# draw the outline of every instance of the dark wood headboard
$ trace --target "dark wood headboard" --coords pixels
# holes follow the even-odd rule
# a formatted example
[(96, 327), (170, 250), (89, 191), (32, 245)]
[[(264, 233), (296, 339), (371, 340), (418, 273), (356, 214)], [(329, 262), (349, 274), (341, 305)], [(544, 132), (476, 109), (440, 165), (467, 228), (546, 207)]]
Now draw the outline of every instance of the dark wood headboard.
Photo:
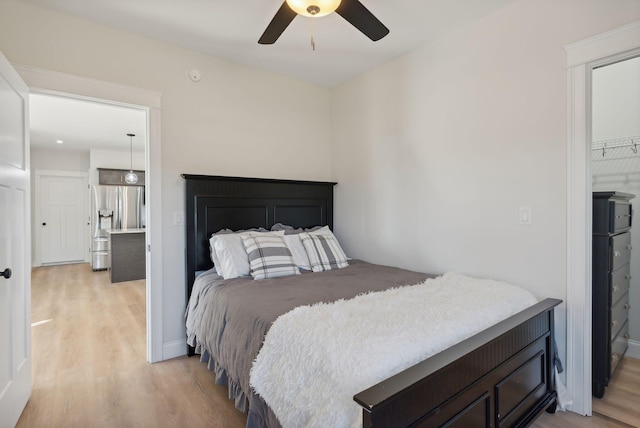
[(186, 184), (186, 292), (189, 299), (196, 272), (210, 269), (213, 265), (210, 256), (209, 240), (212, 234), (224, 228), (235, 230), (262, 227), (269, 229), (276, 223), (281, 223), (295, 227), (310, 227), (320, 225), (328, 225), (333, 229), (333, 182), (321, 182), (213, 176), (182, 174)]

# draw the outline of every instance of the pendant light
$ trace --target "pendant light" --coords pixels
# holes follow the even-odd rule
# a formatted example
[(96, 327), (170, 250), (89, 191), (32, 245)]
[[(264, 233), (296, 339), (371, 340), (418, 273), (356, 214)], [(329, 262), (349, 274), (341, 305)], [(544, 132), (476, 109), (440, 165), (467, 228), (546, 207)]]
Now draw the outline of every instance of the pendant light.
[(130, 170), (125, 176), (125, 182), (128, 184), (132, 185), (137, 183), (138, 179), (138, 178), (137, 174), (133, 172), (132, 167), (132, 138), (136, 135), (134, 134), (128, 133), (130, 134), (125, 134), (130, 137)]

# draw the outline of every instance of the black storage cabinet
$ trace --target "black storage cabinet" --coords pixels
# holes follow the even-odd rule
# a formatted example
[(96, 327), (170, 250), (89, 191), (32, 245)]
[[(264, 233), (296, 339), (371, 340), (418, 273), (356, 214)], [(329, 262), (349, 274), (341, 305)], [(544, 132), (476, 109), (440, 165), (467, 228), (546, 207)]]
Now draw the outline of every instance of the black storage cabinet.
[(602, 398), (612, 376), (625, 353), (628, 345), (628, 313), (630, 306), (629, 300), (631, 240), (630, 231), (632, 223), (632, 206), (630, 201), (635, 195), (614, 191), (593, 193), (593, 239), (592, 288), (592, 390), (594, 397)]

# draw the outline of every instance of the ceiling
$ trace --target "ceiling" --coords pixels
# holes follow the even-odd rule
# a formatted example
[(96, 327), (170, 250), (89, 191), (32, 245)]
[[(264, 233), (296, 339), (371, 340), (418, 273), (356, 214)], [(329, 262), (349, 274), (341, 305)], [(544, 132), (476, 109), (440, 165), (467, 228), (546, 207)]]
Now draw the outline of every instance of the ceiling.
[[(310, 47), (311, 18), (297, 16), (274, 45), (259, 45), (257, 41), (275, 13), (282, 4), (282, 0), (17, 0), (36, 6), (80, 17), (178, 45), (186, 48), (295, 78), (324, 87), (335, 86), (487, 15), (515, 1), (509, 0), (360, 0), (390, 31), (389, 35), (376, 42), (371, 41), (336, 13), (314, 20), (315, 51)], [(33, 148), (51, 148), (55, 145), (57, 150), (86, 150), (90, 147), (117, 150), (129, 150), (128, 133), (135, 133), (134, 150), (140, 151), (144, 148), (146, 125), (144, 111), (81, 100), (44, 95), (31, 95), (31, 143)], [(57, 146), (56, 140), (65, 141)]]
[(321, 86), (332, 87), (483, 17), (515, 1), (505, 0), (360, 0), (366, 7), (390, 29), (390, 34), (375, 43), (371, 41), (336, 13), (316, 19), (314, 35), (316, 50), (312, 50), (310, 44), (311, 18), (297, 16), (274, 45), (259, 45), (257, 41), (273, 16), (282, 4), (283, 0), (28, 0), (18, 1), (77, 16), (179, 45), (194, 50), (297, 78)]
[[(29, 99), (30, 140), (32, 149), (40, 149), (62, 151), (86, 151), (94, 149), (130, 151), (130, 144), (135, 152), (141, 152), (145, 150), (146, 134), (146, 111), (132, 108), (58, 96), (41, 94), (30, 94)], [(136, 135), (131, 139), (127, 136), (128, 132)]]

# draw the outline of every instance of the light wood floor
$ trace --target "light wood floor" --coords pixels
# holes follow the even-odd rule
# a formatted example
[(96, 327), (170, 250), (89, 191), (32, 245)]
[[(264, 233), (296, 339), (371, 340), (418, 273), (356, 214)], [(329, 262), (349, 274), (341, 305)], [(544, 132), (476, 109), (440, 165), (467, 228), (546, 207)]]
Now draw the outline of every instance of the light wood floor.
[(632, 358), (625, 357), (620, 364), (609, 384), (602, 399), (593, 398), (592, 405), (594, 417), (588, 418), (583, 418), (574, 413), (559, 412), (553, 415), (545, 414), (540, 417), (532, 427), (539, 428), (547, 427), (568, 428), (579, 428), (604, 427), (619, 428), (640, 427), (640, 360)]
[(215, 384), (210, 372), (197, 358), (179, 358), (160, 363), (150, 364), (146, 362), (145, 325), (145, 281), (135, 281), (110, 284), (107, 272), (92, 272), (88, 264), (35, 268), (32, 274), (32, 321), (33, 389), (31, 397), (17, 427), (223, 427), (227, 428), (244, 427), (247, 418), (236, 410), (226, 396), (226, 388)]
[(633, 426), (640, 427), (640, 359), (625, 357), (621, 362), (605, 391), (605, 396), (601, 399), (594, 398), (592, 403), (593, 411), (601, 415), (605, 415), (619, 420)]
[[(210, 427), (243, 428), (247, 418), (236, 410), (227, 396), (226, 387), (215, 385), (213, 376), (197, 358), (184, 357), (154, 364), (146, 364), (145, 323), (145, 281), (135, 281), (111, 284), (107, 272), (92, 272), (88, 264), (35, 268), (32, 275), (32, 313), (33, 389), (31, 398), (16, 427)], [(639, 425), (637, 421), (624, 423), (599, 415), (589, 418), (565, 411), (552, 415), (544, 413), (532, 426), (536, 428), (589, 428), (593, 427), (626, 428)], [(604, 398), (615, 397), (612, 388), (608, 388)], [(626, 409), (614, 409), (613, 414), (619, 416)], [(633, 407), (640, 407), (636, 399)]]

